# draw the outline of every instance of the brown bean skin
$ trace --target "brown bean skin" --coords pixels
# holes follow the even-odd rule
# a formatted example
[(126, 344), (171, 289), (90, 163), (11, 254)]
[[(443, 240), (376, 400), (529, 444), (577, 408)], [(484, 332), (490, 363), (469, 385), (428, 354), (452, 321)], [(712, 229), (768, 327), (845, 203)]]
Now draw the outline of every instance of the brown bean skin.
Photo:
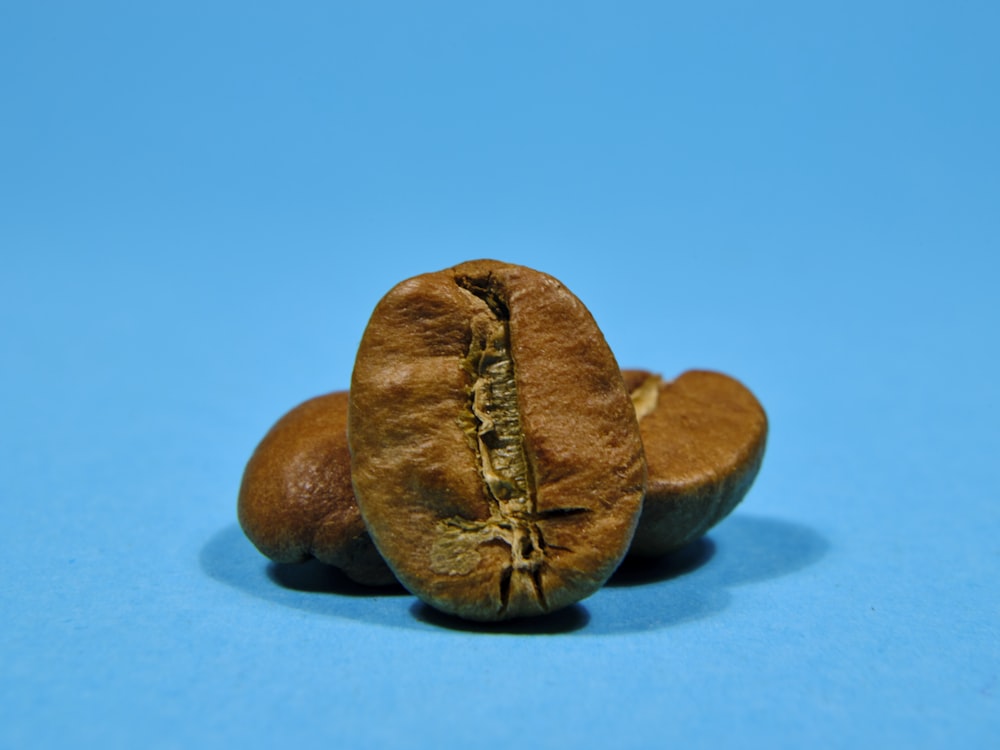
[(630, 551), (635, 556), (658, 556), (680, 548), (701, 536), (730, 513), (743, 498), (756, 477), (763, 458), (768, 430), (767, 416), (754, 395), (738, 381), (721, 373), (690, 370), (671, 382), (642, 370), (625, 370), (623, 374), (636, 405), (649, 471), (649, 481), (642, 514)]
[[(623, 370), (622, 375), (634, 402), (641, 402), (645, 390), (646, 406), (636, 403), (649, 470), (648, 484), (643, 511), (628, 555), (649, 557), (667, 554), (699, 538), (727, 516), (745, 496), (762, 462), (768, 429), (767, 418), (757, 399), (739, 381), (719, 373), (689, 370), (671, 382), (644, 370)], [(341, 568), (355, 581), (379, 586), (396, 581), (365, 529), (350, 482), (346, 429), (348, 406), (346, 390), (313, 398), (294, 408), (279, 421), (258, 448), (245, 473), (239, 501), (239, 517), (245, 532), (264, 554), (279, 562), (299, 562), (313, 557)], [(650, 390), (655, 393), (657, 415), (648, 414)]]
[(525, 267), (476, 260), (448, 270), (416, 277), (397, 285), (376, 306), (358, 350), (350, 393), (349, 436), (355, 492), (373, 541), (404, 586), (437, 609), (469, 619), (490, 621), (550, 612), (584, 598), (598, 589), (620, 563), (632, 538), (645, 486), (645, 464), (635, 414), (613, 355), (587, 309), (556, 279)]
[(348, 393), (341, 391), (310, 399), (291, 410), (276, 423), (260, 442), (245, 468), (238, 499), (238, 519), (246, 535), (264, 555), (279, 563), (303, 562), (313, 557), (341, 569), (351, 579), (363, 584), (382, 585), (393, 583), (395, 579), (370, 540), (354, 497), (350, 477), (350, 457), (346, 436)]

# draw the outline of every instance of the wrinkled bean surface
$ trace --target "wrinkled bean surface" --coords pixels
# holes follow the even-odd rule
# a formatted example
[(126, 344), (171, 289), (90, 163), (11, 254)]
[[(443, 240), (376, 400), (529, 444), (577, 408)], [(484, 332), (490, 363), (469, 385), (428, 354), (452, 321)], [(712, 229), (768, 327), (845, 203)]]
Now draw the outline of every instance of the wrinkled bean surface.
[(477, 261), (401, 282), (377, 305), (360, 344), (352, 380), (349, 413), (349, 437), (355, 493), (373, 540), (401, 582), (434, 607), (469, 619), (490, 620), (545, 613), (573, 603), (595, 591), (616, 568), (631, 542), (645, 484), (645, 465), (635, 414), (613, 355), (587, 309), (556, 279), (528, 268), (489, 261)]

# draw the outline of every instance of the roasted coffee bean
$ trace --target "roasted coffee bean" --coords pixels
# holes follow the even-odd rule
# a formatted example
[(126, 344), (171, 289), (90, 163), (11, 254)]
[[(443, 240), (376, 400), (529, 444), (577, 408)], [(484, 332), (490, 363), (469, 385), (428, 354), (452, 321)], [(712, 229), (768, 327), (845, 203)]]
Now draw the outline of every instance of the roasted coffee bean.
[(720, 373), (690, 370), (671, 382), (644, 371), (627, 370), (623, 373), (637, 412), (648, 465), (649, 481), (642, 513), (630, 553), (641, 556), (657, 556), (679, 548), (701, 536), (730, 513), (746, 494), (757, 474), (764, 454), (768, 425), (764, 410), (751, 392), (736, 380)]
[(306, 401), (282, 417), (262, 439), (245, 469), (238, 499), (238, 517), (245, 534), (265, 556), (282, 563), (302, 562), (312, 557), (339, 568), (351, 579), (367, 585), (382, 585), (394, 582), (394, 577), (377, 552), (366, 530), (353, 494), (350, 476), (350, 457), (346, 435), (348, 396), (347, 392), (335, 392)]
[(448, 270), (412, 278), (396, 286), (376, 306), (358, 349), (350, 393), (349, 436), (355, 492), (371, 537), (398, 578), (410, 590), (435, 608), (470, 619), (488, 621), (550, 612), (580, 600), (597, 590), (621, 562), (632, 537), (645, 485), (645, 465), (635, 414), (613, 355), (588, 310), (556, 279), (528, 268), (491, 261), (473, 261)]
[[(671, 552), (702, 536), (740, 502), (756, 476), (766, 444), (767, 422), (759, 403), (740, 382), (719, 373), (691, 371), (670, 382), (641, 369), (622, 371), (637, 412), (649, 466), (648, 490), (629, 555), (654, 556)], [(289, 412), (274, 428), (283, 427), (281, 440), (272, 435), (263, 441), (245, 476), (240, 499), (240, 519), (247, 534), (265, 555), (282, 562), (304, 561), (313, 557), (345, 569), (355, 581), (377, 585), (395, 581), (364, 528), (350, 484), (346, 430), (348, 405), (347, 392), (336, 392), (312, 399)]]

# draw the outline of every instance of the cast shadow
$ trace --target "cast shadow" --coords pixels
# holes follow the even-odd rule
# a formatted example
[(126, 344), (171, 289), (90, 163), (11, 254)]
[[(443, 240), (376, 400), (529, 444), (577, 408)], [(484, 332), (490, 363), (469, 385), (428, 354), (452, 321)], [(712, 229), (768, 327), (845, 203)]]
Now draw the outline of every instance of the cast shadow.
[(829, 541), (812, 528), (788, 521), (758, 516), (738, 514), (723, 522), (712, 534), (716, 547), (711, 563), (698, 570), (696, 577), (709, 585), (731, 587), (765, 581), (791, 574), (817, 563), (829, 552)]
[(386, 626), (435, 631), (443, 629), (469, 633), (502, 633), (522, 635), (547, 635), (573, 632), (586, 627), (590, 619), (587, 609), (579, 604), (543, 617), (518, 619), (500, 623), (474, 623), (439, 612), (415, 599), (398, 583), (377, 587), (364, 586), (353, 582), (337, 569), (314, 560), (299, 564), (277, 564), (264, 559), (246, 538), (236, 523), (217, 532), (203, 547), (200, 554), (200, 567), (210, 577), (233, 588), (271, 602), (325, 616), (332, 616)]
[[(792, 574), (821, 560), (829, 550), (829, 542), (814, 530), (801, 524), (765, 517), (737, 514), (724, 521), (710, 534), (675, 552), (659, 558), (628, 558), (592, 602), (592, 621), (584, 633), (597, 635), (659, 629), (716, 615), (728, 606), (736, 588)], [(611, 612), (603, 612), (605, 605)]]
[(718, 586), (731, 586), (783, 576), (813, 564), (826, 555), (829, 543), (815, 531), (805, 526), (782, 520), (740, 514), (728, 518), (708, 536), (702, 537), (683, 548), (658, 558), (627, 558), (606, 585), (611, 587), (643, 585), (663, 582), (698, 572), (700, 579)]
[(795, 573), (821, 560), (828, 553), (829, 542), (810, 527), (782, 520), (737, 514), (724, 521), (707, 536), (678, 551), (658, 559), (627, 559), (604, 588), (586, 602), (548, 616), (488, 624), (468, 622), (437, 611), (411, 597), (401, 586), (367, 587), (355, 583), (335, 569), (314, 561), (298, 565), (280, 565), (265, 561), (234, 523), (208, 539), (199, 556), (202, 570), (213, 579), (258, 598), (313, 613), (386, 626), (431, 631), (473, 634), (556, 635), (596, 635), (638, 632), (667, 628), (718, 614), (728, 606), (735, 588)]
[(590, 621), (590, 613), (584, 606), (578, 603), (544, 616), (514, 619), (495, 623), (486, 623), (469, 621), (443, 613), (418, 600), (411, 605), (410, 610), (413, 617), (422, 622), (455, 631), (474, 633), (522, 635), (552, 635), (570, 633), (586, 628)]
[(708, 537), (702, 537), (682, 548), (657, 558), (627, 557), (605, 585), (611, 587), (634, 586), (667, 581), (692, 572), (707, 564), (715, 554), (716, 546), (713, 540)]
[(267, 564), (266, 570), (268, 578), (282, 588), (294, 591), (316, 594), (331, 594), (343, 596), (366, 597), (408, 595), (407, 591), (397, 582), (381, 586), (373, 586), (363, 585), (353, 581), (336, 568), (313, 559), (301, 564), (282, 564), (271, 562)]
[(272, 563), (262, 556), (247, 539), (237, 524), (231, 524), (214, 534), (203, 547), (199, 555), (200, 567), (209, 577), (234, 589), (266, 601), (315, 614), (392, 627), (414, 628), (414, 621), (407, 608), (412, 599), (399, 583), (381, 587), (366, 587), (353, 582), (337, 569), (315, 561), (294, 565)]

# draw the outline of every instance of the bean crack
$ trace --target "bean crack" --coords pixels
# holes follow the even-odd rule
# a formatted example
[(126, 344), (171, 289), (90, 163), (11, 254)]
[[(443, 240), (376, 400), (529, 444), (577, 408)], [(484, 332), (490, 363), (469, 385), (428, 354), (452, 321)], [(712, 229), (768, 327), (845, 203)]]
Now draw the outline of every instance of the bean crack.
[(509, 548), (510, 559), (501, 572), (497, 597), (499, 613), (505, 612), (518, 592), (527, 593), (544, 612), (548, 609), (542, 576), (547, 549), (571, 552), (570, 548), (547, 545), (538, 522), (558, 520), (589, 512), (587, 508), (566, 508), (537, 512), (534, 477), (526, 454), (520, 416), (514, 363), (510, 348), (509, 310), (502, 290), (492, 277), (480, 278), (458, 277), (456, 281), (460, 287), (483, 302), (486, 307), (471, 319), (471, 342), (465, 362), (474, 381), (470, 389), (471, 431), (490, 510), (489, 518), (482, 520), (451, 518), (442, 521), (441, 533), (432, 553), (432, 567), (449, 575), (470, 573), (481, 558), (476, 548), (499, 541)]

